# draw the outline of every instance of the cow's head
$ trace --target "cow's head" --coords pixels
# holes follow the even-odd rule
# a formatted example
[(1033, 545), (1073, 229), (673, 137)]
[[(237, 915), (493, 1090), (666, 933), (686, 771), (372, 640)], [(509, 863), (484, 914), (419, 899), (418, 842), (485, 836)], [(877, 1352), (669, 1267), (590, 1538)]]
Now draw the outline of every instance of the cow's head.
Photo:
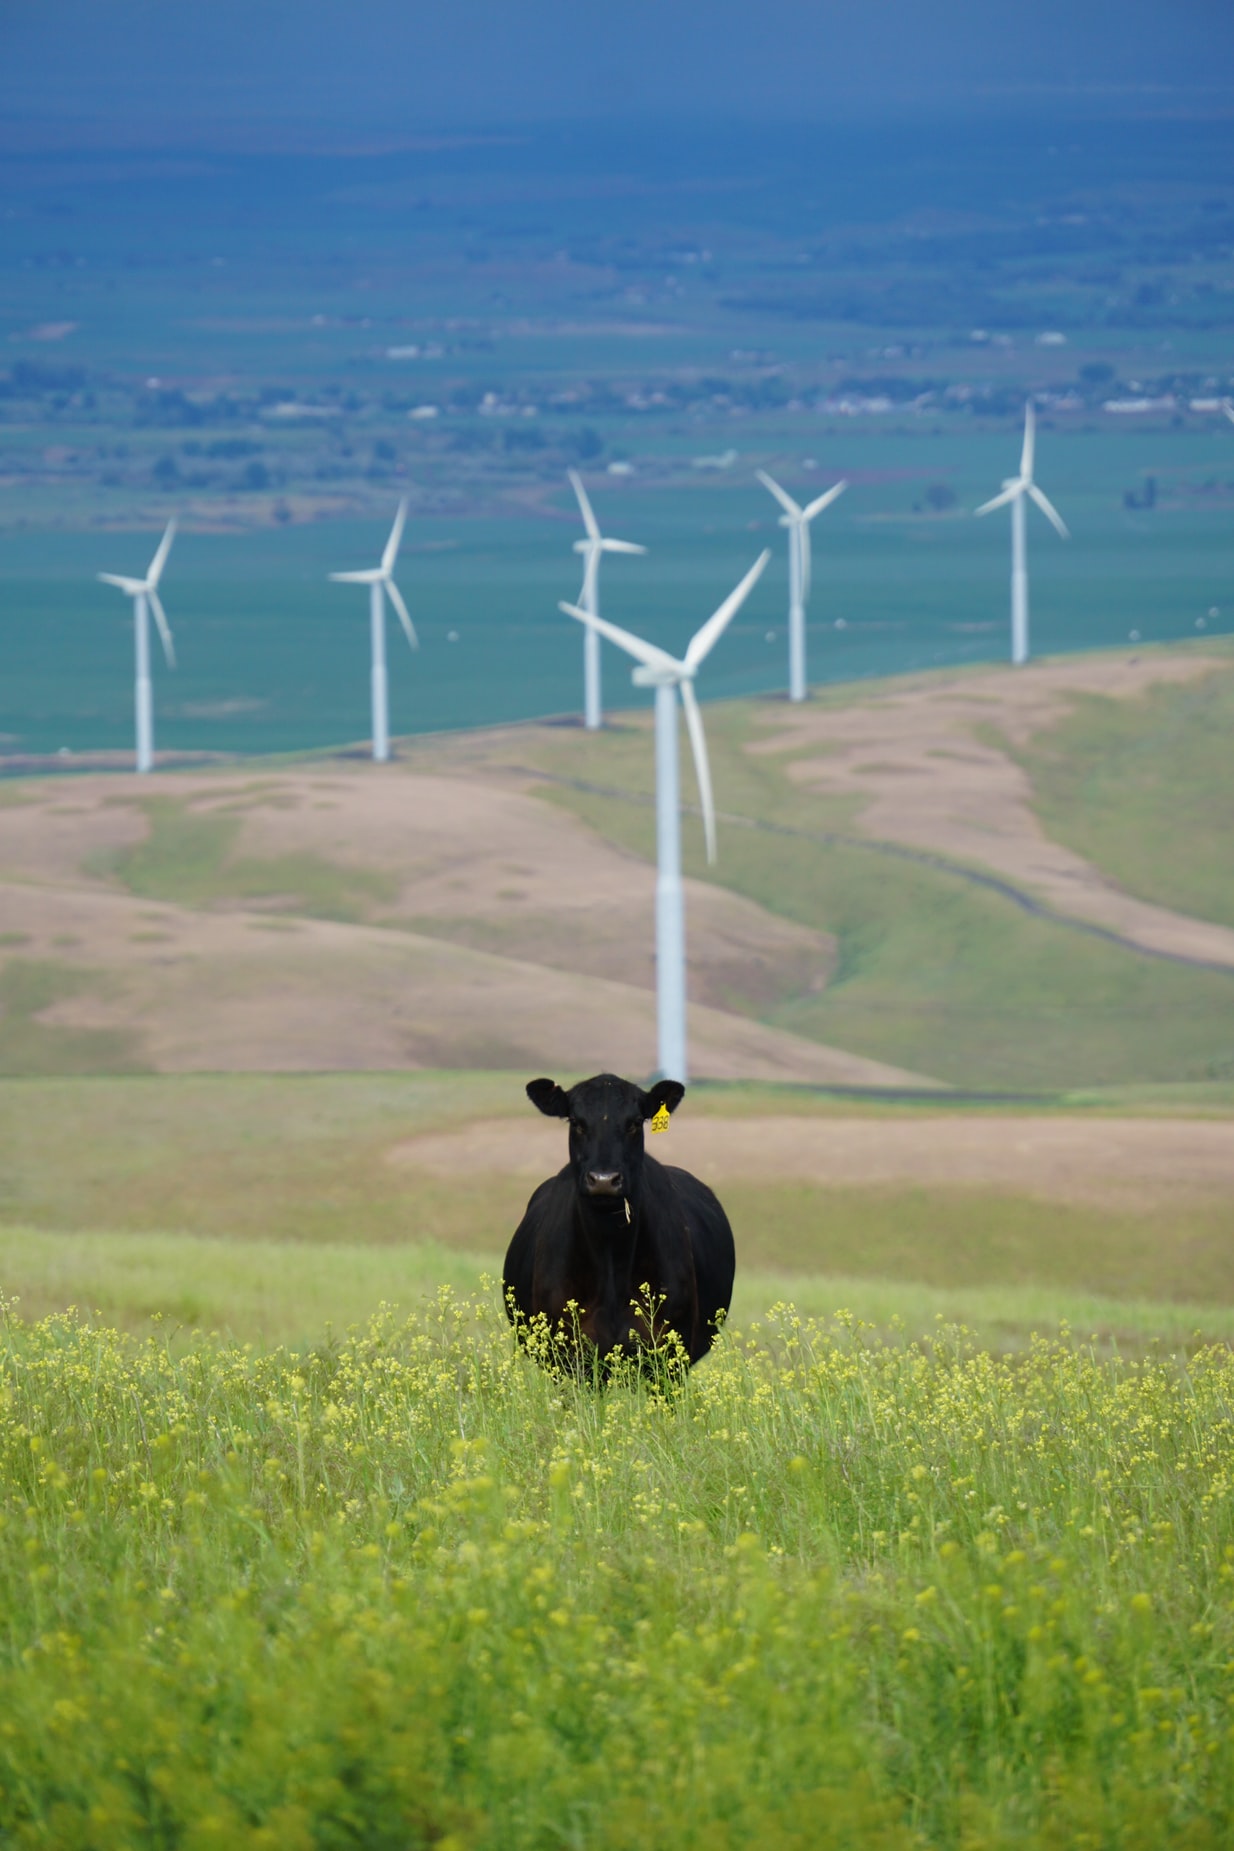
[(637, 1208), (644, 1160), (644, 1123), (663, 1107), (672, 1114), (684, 1095), (684, 1085), (664, 1079), (647, 1090), (611, 1074), (601, 1074), (565, 1090), (551, 1079), (541, 1078), (528, 1082), (526, 1093), (543, 1114), (569, 1120), (569, 1154), (577, 1188), (598, 1208)]

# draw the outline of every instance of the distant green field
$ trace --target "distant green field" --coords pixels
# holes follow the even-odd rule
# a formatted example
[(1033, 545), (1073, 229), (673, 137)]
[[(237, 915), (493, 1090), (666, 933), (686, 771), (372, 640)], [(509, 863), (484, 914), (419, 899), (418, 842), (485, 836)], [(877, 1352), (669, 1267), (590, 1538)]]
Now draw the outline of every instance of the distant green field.
[(1135, 702), (1089, 696), (1078, 700), (1072, 716), (1051, 731), (1038, 735), (1018, 754), (1033, 780), (1036, 808), (1049, 835), (1075, 849), (1131, 893), (1200, 917), (1234, 926), (1234, 856), (1231, 852), (1231, 792), (1234, 788), (1234, 669), (1225, 669), (1185, 687), (1158, 686)]

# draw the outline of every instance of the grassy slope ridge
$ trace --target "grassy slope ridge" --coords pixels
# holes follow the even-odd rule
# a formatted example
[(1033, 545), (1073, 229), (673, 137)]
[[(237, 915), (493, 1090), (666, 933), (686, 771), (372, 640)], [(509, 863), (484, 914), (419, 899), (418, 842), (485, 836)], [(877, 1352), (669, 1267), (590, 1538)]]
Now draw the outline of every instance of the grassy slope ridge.
[[(1150, 1080), (1203, 1080), (1234, 1071), (1234, 979), (1136, 954), (1020, 910), (1011, 902), (953, 876), (870, 850), (720, 824), (720, 859), (714, 872), (706, 867), (699, 824), (687, 817), (684, 832), (685, 869), (695, 879), (715, 879), (789, 919), (837, 935), (839, 966), (827, 988), (782, 1003), (771, 1018), (776, 1025), (972, 1088), (1049, 1088)], [(850, 806), (803, 792), (788, 780), (780, 757), (753, 757), (741, 748), (761, 731), (758, 706), (711, 707), (706, 717), (713, 778), (721, 810), (805, 831), (856, 834)], [(650, 796), (653, 773), (652, 742), (645, 729), (628, 727), (538, 748), (537, 760), (558, 778)], [(611, 839), (649, 858), (654, 854), (654, 812), (643, 805), (560, 782), (545, 792)]]
[(873, 1344), (849, 1319), (814, 1328), (783, 1308), (757, 1345), (724, 1339), (715, 1357), (666, 1394), (626, 1381), (601, 1392), (556, 1377), (517, 1354), (501, 1313), (444, 1296), (405, 1328), (386, 1317), (327, 1351), (263, 1356), (212, 1345), (180, 1358), (60, 1319), (34, 1328), (0, 1317), (0, 1839), (50, 1847), (240, 1846), (283, 1851), (362, 1844), (372, 1851), (540, 1851), (547, 1847), (882, 1851), (1052, 1851), (1080, 1845), (1219, 1851), (1234, 1832), (1234, 1733), (1229, 1726), (1234, 1526), (1227, 1429), (1234, 1382), (1228, 1348), (1127, 1366), (1057, 1342), (1000, 1362), (949, 1331), (928, 1347)]
[(1234, 856), (1231, 852), (1231, 792), (1234, 788), (1234, 670), (1218, 669), (1196, 684), (1154, 687), (1139, 701), (1078, 697), (1072, 715), (1016, 753), (1032, 778), (1037, 812), (1047, 833), (1076, 850), (1131, 893), (1221, 923), (1234, 926)]

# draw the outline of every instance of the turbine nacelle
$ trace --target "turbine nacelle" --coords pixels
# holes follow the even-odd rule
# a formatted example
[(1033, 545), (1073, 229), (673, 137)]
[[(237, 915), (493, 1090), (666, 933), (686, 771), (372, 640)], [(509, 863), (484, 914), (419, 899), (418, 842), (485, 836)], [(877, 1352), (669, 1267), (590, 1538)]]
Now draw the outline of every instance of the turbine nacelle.
[(579, 606), (561, 602), (559, 609), (608, 639), (637, 661), (631, 677), (637, 687), (675, 688), (680, 694), (693, 754), (702, 810), (708, 863), (715, 863), (717, 853), (714, 803), (702, 719), (693, 685), (695, 674), (765, 569), (770, 553), (765, 549), (743, 579), (693, 636), (683, 658), (674, 658), (662, 649)]
[(173, 517), (168, 523), (144, 579), (106, 573), (96, 574), (99, 581), (112, 585), (134, 600), (145, 597), (154, 616), (168, 667), (176, 667), (174, 646), (169, 624), (157, 590), (176, 533), (177, 521)]
[[(643, 555), (647, 549), (638, 544), (610, 538), (602, 535), (583, 482), (577, 471), (571, 468), (567, 475), (575, 494), (586, 535), (573, 543), (573, 549), (583, 560), (583, 578), (578, 601), (588, 612), (596, 613), (599, 603), (599, 574), (601, 557), (605, 554)], [(602, 723), (601, 672), (599, 632), (591, 628), (584, 639), (584, 725), (590, 730), (597, 730)]]
[(797, 503), (766, 471), (758, 470), (755, 475), (780, 503), (783, 510), (779, 525), (788, 528), (800, 525), (807, 525), (842, 494), (848, 486), (847, 479), (843, 479), (804, 506)]
[(1026, 406), (1025, 427), (1020, 472), (1016, 477), (1003, 479), (1000, 493), (973, 511), (978, 518), (1027, 496), (1050, 521), (1062, 539), (1070, 538), (1069, 530), (1056, 509), (1033, 479), (1033, 469), (1035, 438), (1035, 416), (1031, 400)]
[(790, 557), (795, 547), (801, 603), (809, 597), (811, 575), (811, 554), (810, 523), (842, 494), (848, 485), (847, 479), (843, 479), (802, 507), (766, 471), (758, 470), (757, 477), (782, 506), (779, 524), (790, 532)]
[(685, 663), (673, 663), (662, 668), (649, 665), (640, 665), (633, 670), (631, 676), (632, 684), (641, 687), (653, 687), (674, 685), (693, 680), (693, 671), (686, 668)]
[(377, 585), (389, 596), (411, 648), (418, 650), (418, 638), (405, 603), (393, 578), (393, 572), (405, 524), (408, 504), (405, 497), (400, 502), (393, 525), (382, 556), (381, 564), (377, 567), (349, 572), (333, 572), (327, 575), (332, 582)]
[(597, 552), (645, 555), (648, 549), (642, 545), (604, 537), (594, 540), (589, 538), (577, 540), (573, 543), (573, 550), (581, 556)]

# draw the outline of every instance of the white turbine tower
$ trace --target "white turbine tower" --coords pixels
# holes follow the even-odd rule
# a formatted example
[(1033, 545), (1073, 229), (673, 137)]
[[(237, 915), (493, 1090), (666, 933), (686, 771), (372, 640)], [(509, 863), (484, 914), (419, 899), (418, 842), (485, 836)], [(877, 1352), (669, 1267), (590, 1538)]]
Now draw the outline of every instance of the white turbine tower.
[(657, 839), (656, 934), (658, 1059), (661, 1076), (687, 1081), (684, 894), (682, 889), (677, 718), (677, 695), (679, 690), (696, 768), (709, 864), (716, 860), (715, 814), (703, 723), (692, 683), (698, 670), (764, 570), (770, 555), (765, 550), (735, 589), (696, 633), (681, 660), (578, 606), (562, 603), (560, 609), (601, 634), (637, 660), (632, 679), (635, 685), (654, 688)]
[(135, 701), (136, 713), (136, 771), (147, 774), (153, 767), (153, 722), (148, 627), (148, 611), (153, 610), (168, 665), (175, 668), (175, 658), (171, 632), (158, 593), (158, 587), (175, 534), (176, 523), (173, 518), (168, 523), (144, 580), (100, 572), (99, 581), (115, 586), (133, 599), (134, 613), (136, 667)]
[(379, 566), (367, 570), (329, 573), (332, 582), (366, 584), (370, 590), (371, 650), (372, 756), (375, 761), (384, 762), (389, 759), (388, 693), (385, 642), (384, 594), (388, 594), (412, 649), (418, 649), (418, 639), (408, 611), (392, 575), (405, 523), (408, 503), (404, 497), (400, 504)]
[(788, 529), (790, 589), (789, 612), (789, 699), (803, 702), (807, 694), (805, 615), (805, 605), (809, 595), (811, 572), (810, 522), (844, 492), (848, 482), (842, 480), (803, 508), (766, 472), (758, 470), (757, 477), (779, 502), (784, 510), (779, 523)]
[[(584, 557), (584, 578), (579, 600), (580, 606), (592, 615), (598, 615), (598, 575), (600, 558), (603, 553), (645, 554), (646, 547), (602, 536), (583, 484), (577, 472), (571, 468), (568, 474), (578, 501), (587, 536), (574, 543), (574, 550)], [(589, 730), (598, 730), (602, 723), (600, 637), (596, 630), (587, 626), (584, 635), (584, 725)]]
[(1033, 479), (1035, 428), (1035, 415), (1031, 400), (1026, 403), (1024, 436), (1019, 475), (1005, 480), (1000, 493), (974, 511), (979, 517), (1007, 504), (1011, 506), (1012, 537), (1011, 608), (1011, 657), (1013, 664), (1021, 665), (1029, 658), (1029, 610), (1026, 547), (1026, 497), (1032, 499), (1049, 520), (1063, 539), (1070, 538), (1067, 526)]

